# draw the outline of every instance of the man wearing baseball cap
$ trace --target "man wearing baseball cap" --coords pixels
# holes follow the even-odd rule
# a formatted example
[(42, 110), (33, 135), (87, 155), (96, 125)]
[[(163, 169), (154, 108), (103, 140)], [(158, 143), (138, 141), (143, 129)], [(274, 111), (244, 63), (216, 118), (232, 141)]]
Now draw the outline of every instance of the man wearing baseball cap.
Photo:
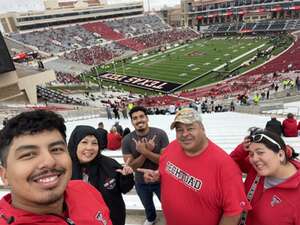
[(238, 225), (242, 211), (250, 209), (244, 190), (240, 170), (231, 158), (222, 149), (207, 138), (200, 114), (192, 108), (185, 108), (177, 112), (174, 121), (171, 125), (171, 129), (176, 129), (176, 139), (167, 146), (160, 158), (158, 171), (139, 169), (139, 171), (144, 172), (144, 177), (146, 181), (151, 182), (161, 179), (161, 199), (162, 207), (166, 220), (166, 224), (171, 225), (185, 224), (188, 225)]

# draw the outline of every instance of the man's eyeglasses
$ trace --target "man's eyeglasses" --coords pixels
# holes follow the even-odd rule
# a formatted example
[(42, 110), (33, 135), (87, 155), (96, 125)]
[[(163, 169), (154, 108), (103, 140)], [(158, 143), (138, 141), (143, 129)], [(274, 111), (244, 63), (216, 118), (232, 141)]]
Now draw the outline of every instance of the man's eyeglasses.
[(282, 149), (282, 148), (276, 141), (264, 134), (257, 134), (249, 137), (251, 137), (251, 142), (259, 143), (262, 142), (263, 137), (264, 138), (268, 140), (270, 142), (274, 144), (279, 148), (277, 149)]

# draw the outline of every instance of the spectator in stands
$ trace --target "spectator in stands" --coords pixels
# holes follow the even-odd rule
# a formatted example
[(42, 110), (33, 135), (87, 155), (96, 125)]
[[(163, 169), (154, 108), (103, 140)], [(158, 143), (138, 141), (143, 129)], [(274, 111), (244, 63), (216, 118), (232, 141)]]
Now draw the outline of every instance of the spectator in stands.
[(234, 112), (235, 110), (235, 104), (233, 100), (230, 102), (230, 111)]
[(107, 149), (112, 150), (116, 150), (120, 148), (121, 147), (121, 143), (122, 137), (117, 131), (116, 127), (114, 125), (110, 130), (110, 131), (107, 136)]
[(120, 125), (118, 121), (116, 121), (114, 125), (116, 128), (118, 133), (122, 136), (123, 134), (123, 129), (121, 125)]
[(260, 95), (259, 95), (257, 92), (253, 98), (253, 101), (255, 105), (258, 105), (261, 99)]
[(0, 133), (0, 153), (1, 159), (0, 174), (4, 185), (10, 186), (10, 193), (4, 196), (0, 201), (0, 224), (20, 224), (24, 225), (39, 224), (54, 224), (58, 225), (69, 224), (84, 225), (88, 224), (93, 225), (103, 224), (112, 225), (111, 221), (109, 217), (109, 211), (100, 194), (91, 186), (81, 181), (70, 181), (72, 170), (71, 160), (67, 149), (64, 119), (53, 112), (42, 110), (37, 110), (22, 113), (10, 119)]
[(282, 122), (283, 134), (286, 137), (297, 137), (298, 135), (297, 122), (292, 113), (288, 113), (287, 116), (287, 118)]
[(131, 132), (129, 128), (127, 127), (126, 127), (123, 132), (122, 137), (122, 139), (128, 134)]
[(116, 119), (120, 119), (119, 110), (117, 105), (115, 103), (113, 107), (113, 111), (115, 118)]
[(107, 118), (110, 119), (112, 119), (111, 106), (108, 104), (107, 103), (106, 108)]
[(298, 75), (295, 81), (295, 83), (298, 93), (300, 90), (300, 79)]
[(102, 195), (110, 211), (110, 215), (113, 225), (125, 225), (125, 216), (126, 214), (124, 201), (122, 197), (122, 193), (124, 194), (131, 190), (134, 184), (133, 176), (133, 172), (131, 168), (125, 164), (124, 168), (115, 160), (101, 154), (100, 149), (100, 139), (99, 134), (96, 129), (90, 126), (77, 126), (73, 131), (70, 137), (68, 147), (72, 161), (73, 168), (72, 179), (77, 180), (79, 179), (89, 183), (95, 187)]
[(276, 115), (272, 115), (271, 118), (272, 119), (268, 121), (266, 125), (265, 129), (270, 131), (278, 135), (279, 136), (283, 135), (282, 134), (282, 127), (281, 122), (277, 120)]
[(127, 110), (127, 108), (125, 104), (123, 102), (122, 106), (121, 111), (124, 119), (128, 119)]
[(299, 161), (294, 160), (298, 155), (291, 147), (287, 146), (281, 137), (267, 130), (259, 130), (245, 138), (242, 144), (238, 145), (234, 151), (230, 155), (240, 167), (241, 171), (248, 174), (245, 181), (245, 187), (248, 198), (252, 206), (252, 210), (247, 213), (243, 213), (240, 224), (254, 225), (263, 224), (279, 224), (283, 225), (294, 224), (299, 224), (300, 206), (300, 165)]
[[(129, 160), (129, 165), (135, 170), (138, 168), (157, 169), (159, 159), (162, 149), (166, 147), (169, 143), (167, 134), (162, 130), (158, 128), (149, 127), (148, 123), (149, 121), (146, 108), (139, 106), (134, 106), (129, 113), (133, 127), (134, 126), (135, 130), (129, 134), (123, 139), (122, 144), (122, 150), (125, 163)], [(135, 187), (138, 195), (145, 209), (146, 216), (146, 220), (144, 225), (151, 225), (155, 223), (156, 217), (156, 211), (155, 206), (153, 200), (153, 193), (155, 193), (160, 200), (160, 183), (158, 182), (150, 184), (147, 184), (144, 179), (142, 173), (136, 171), (135, 176)]]
[(100, 143), (100, 150), (102, 150), (106, 148), (107, 148), (107, 135), (108, 133), (106, 129), (104, 129), (104, 125), (103, 122), (99, 122), (98, 125), (98, 126), (97, 130), (99, 131)]
[(194, 225), (215, 225), (220, 224), (233, 225), (237, 225), (242, 211), (250, 208), (244, 190), (241, 173), (239, 169), (232, 159), (219, 147), (207, 138), (199, 112), (189, 108), (185, 108), (177, 112), (174, 121), (171, 125), (171, 129), (176, 128), (176, 140), (172, 142), (166, 147), (161, 156), (159, 162), (159, 171), (140, 169), (137, 170), (144, 172), (144, 177), (146, 181), (151, 182), (161, 180), (162, 207), (166, 220), (166, 224), (171, 225), (185, 224)]

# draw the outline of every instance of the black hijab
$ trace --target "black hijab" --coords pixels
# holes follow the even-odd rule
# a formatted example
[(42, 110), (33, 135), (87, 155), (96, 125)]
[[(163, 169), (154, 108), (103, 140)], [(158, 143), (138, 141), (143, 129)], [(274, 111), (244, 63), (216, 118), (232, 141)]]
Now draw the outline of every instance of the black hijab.
[[(82, 180), (83, 178), (82, 174), (82, 170), (85, 169), (87, 174), (88, 174), (90, 184), (95, 185), (97, 180), (97, 177), (98, 161), (101, 156), (100, 151), (100, 141), (101, 139), (97, 130), (93, 127), (84, 125), (80, 125), (75, 128), (72, 133), (69, 140), (68, 144), (68, 148), (72, 161), (72, 180), (78, 180), (78, 179)], [(95, 136), (98, 142), (99, 149), (98, 153), (94, 159), (90, 162), (85, 164), (81, 164), (77, 156), (77, 149), (78, 145), (82, 139), (90, 135), (91, 135)]]

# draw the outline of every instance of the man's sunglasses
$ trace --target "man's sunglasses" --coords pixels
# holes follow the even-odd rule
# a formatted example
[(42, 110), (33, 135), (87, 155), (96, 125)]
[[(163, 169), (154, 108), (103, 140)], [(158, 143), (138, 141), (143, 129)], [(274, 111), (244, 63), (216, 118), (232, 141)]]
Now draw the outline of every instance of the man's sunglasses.
[(274, 144), (279, 148), (277, 149), (282, 149), (282, 148), (276, 141), (264, 134), (257, 134), (250, 136), (250, 138), (251, 142), (260, 143), (261, 143), (263, 138), (264, 138), (270, 142)]

